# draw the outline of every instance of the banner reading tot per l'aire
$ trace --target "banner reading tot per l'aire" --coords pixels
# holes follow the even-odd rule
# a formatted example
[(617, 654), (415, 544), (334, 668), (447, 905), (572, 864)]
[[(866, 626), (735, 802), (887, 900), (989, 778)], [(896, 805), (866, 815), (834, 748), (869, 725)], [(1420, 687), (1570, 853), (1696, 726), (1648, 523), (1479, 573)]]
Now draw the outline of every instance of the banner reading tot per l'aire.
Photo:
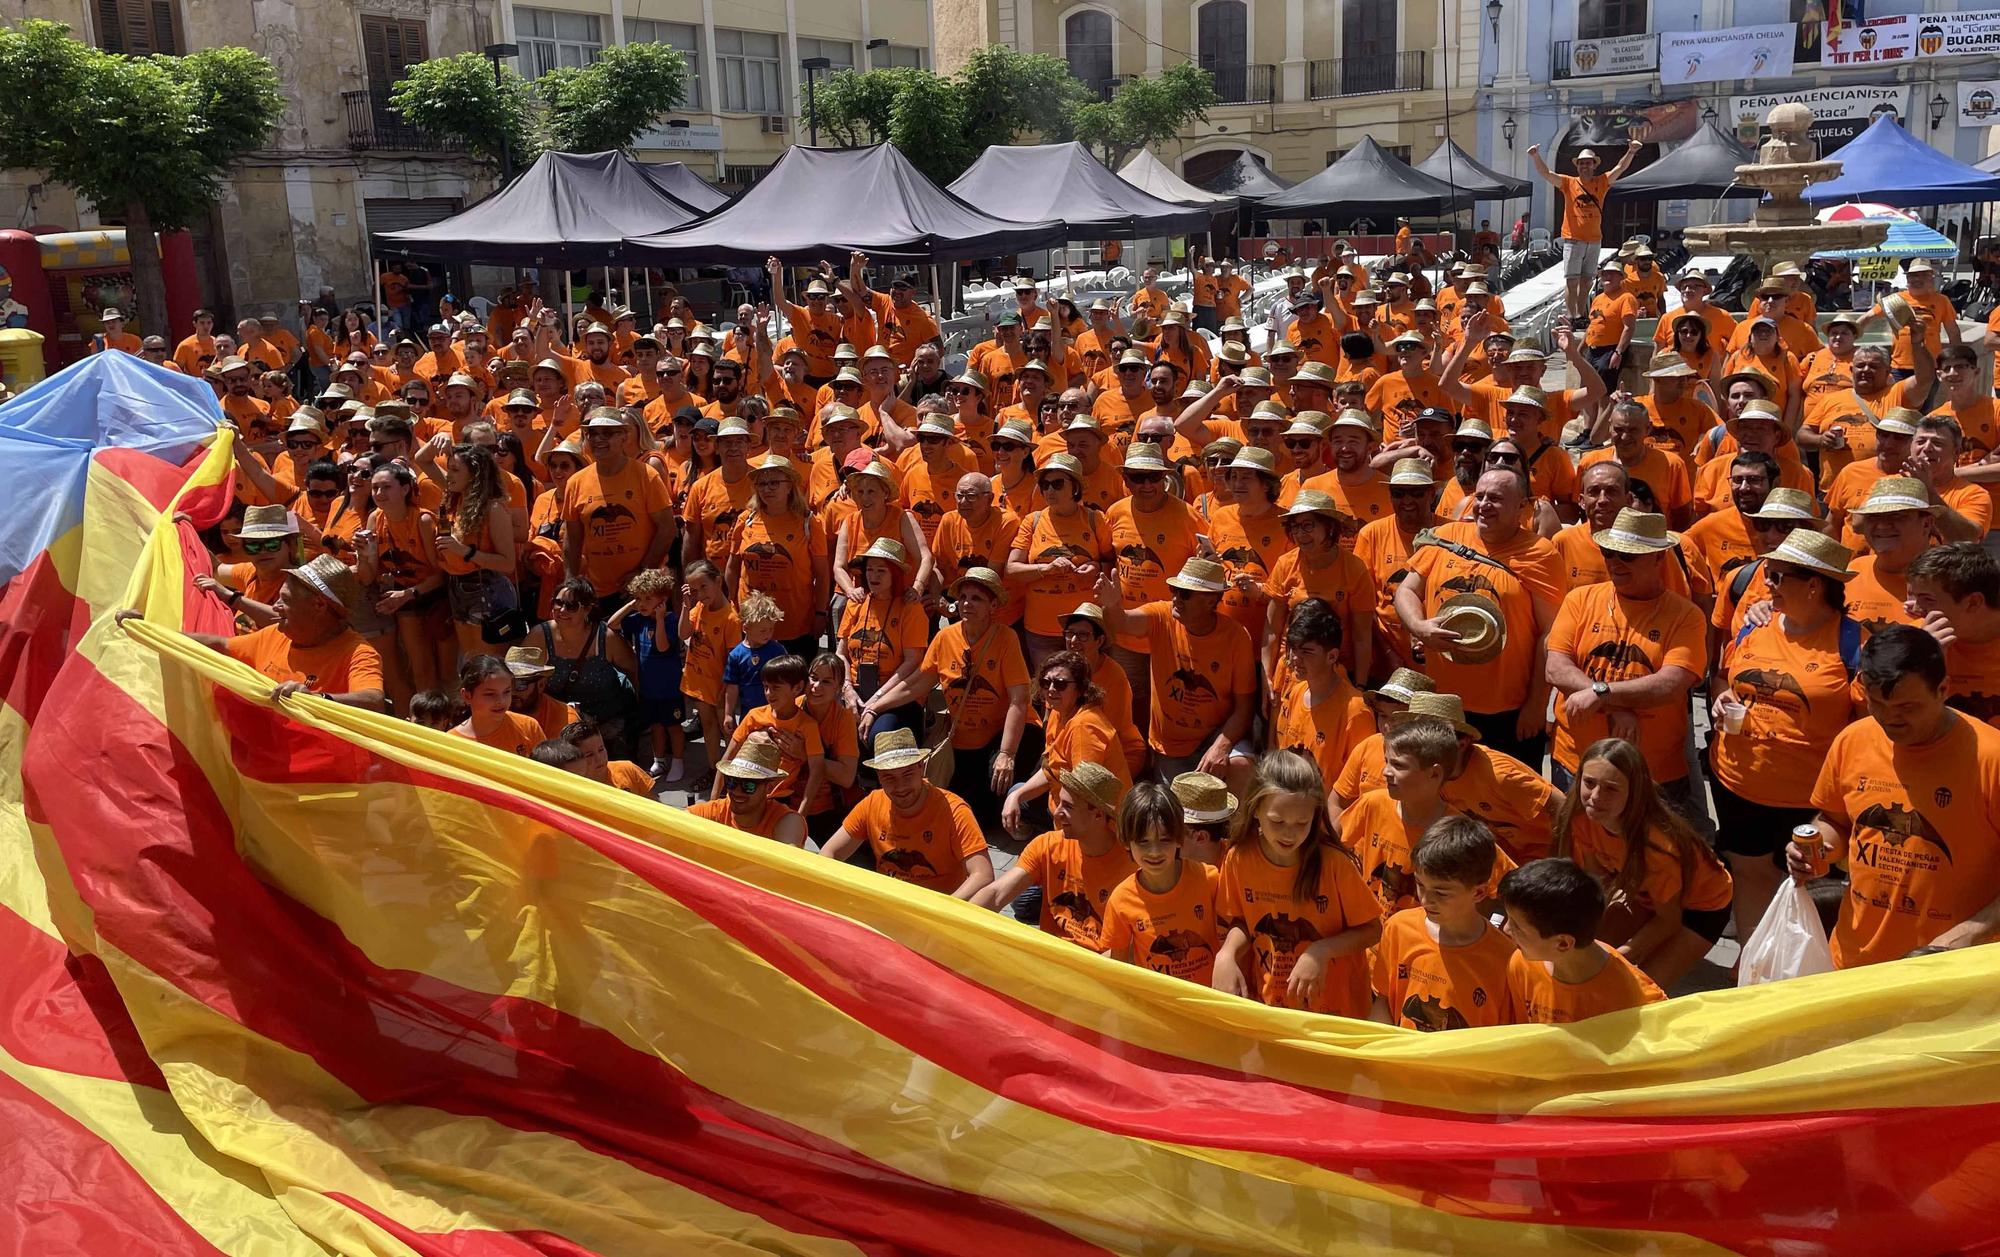
[(0, 599), (0, 758), (26, 789), (0, 799), (0, 986), (0, 1157), (20, 1207), (0, 1212), (0, 1242), (12, 1251), (433, 1254), (1558, 1253), (1969, 1252), (2000, 1230), (2000, 993), (1989, 955), (1965, 952), (1678, 1000), (1582, 1024), (1426, 1034), (1264, 1007), (1101, 958), (1007, 919), (403, 722), (306, 697), (271, 703), (268, 681), (190, 640), (180, 630), (226, 631), (226, 612), (191, 585), (205, 554), (192, 533), (227, 504), (227, 434), (185, 469), (116, 449), (95, 455), (77, 528), (52, 540)]

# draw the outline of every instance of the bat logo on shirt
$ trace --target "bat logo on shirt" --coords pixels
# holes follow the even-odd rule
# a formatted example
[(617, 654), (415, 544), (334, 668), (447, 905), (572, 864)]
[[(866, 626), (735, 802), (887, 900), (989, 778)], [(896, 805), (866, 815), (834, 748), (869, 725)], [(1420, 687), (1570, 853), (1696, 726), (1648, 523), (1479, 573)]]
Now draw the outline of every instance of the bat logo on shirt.
[(1221, 551), (1219, 556), (1225, 563), (1248, 567), (1261, 565), (1261, 558), (1254, 549), (1246, 546), (1237, 546)]
[(909, 509), (915, 514), (929, 518), (941, 518), (945, 512), (939, 504), (929, 499), (923, 499), (913, 504)]
[(1157, 568), (1164, 568), (1158, 554), (1149, 546), (1142, 544), (1131, 544), (1120, 548), (1118, 552), (1119, 557), (1127, 560), (1134, 564), (1148, 563)]
[(782, 557), (788, 564), (792, 562), (792, 557), (786, 547), (774, 542), (765, 541), (748, 544), (743, 549), (743, 554), (761, 559), (773, 559)]
[(1951, 696), (1947, 701), (1947, 706), (1964, 713), (1980, 721), (1990, 723), (2000, 716), (2000, 697), (1977, 692)]
[(1891, 619), (1881, 618), (1872, 618), (1858, 620), (1866, 636), (1873, 636), (1895, 626), (1902, 622)]
[(742, 510), (738, 508), (724, 511), (716, 515), (710, 526), (713, 531), (718, 534), (726, 531), (734, 525), (742, 515)]
[[(1650, 662), (1645, 653), (1635, 642), (1618, 641), (1601, 643), (1591, 649), (1585, 657), (1584, 670), (1594, 679), (1618, 679), (1635, 666), (1650, 671)], [(1602, 667), (1595, 666), (1601, 661)]]
[(1498, 599), (1499, 591), (1488, 578), (1476, 572), (1472, 572), (1450, 578), (1440, 583), (1440, 594), (1455, 593), (1482, 593)]
[(848, 635), (848, 641), (852, 646), (857, 647), (877, 646), (886, 644), (888, 640), (885, 633), (880, 629), (872, 627), (862, 627)]
[(1054, 907), (1068, 911), (1072, 920), (1079, 924), (1096, 923), (1101, 924), (1099, 913), (1086, 894), (1075, 891), (1064, 891), (1053, 897), (1049, 902)]
[(1432, 1032), (1469, 1028), (1469, 1023), (1456, 1009), (1446, 1009), (1435, 997), (1411, 995), (1402, 1006), (1402, 1016), (1421, 1031)]
[(1413, 871), (1391, 864), (1385, 863), (1378, 866), (1370, 875), (1370, 879), (1378, 888), (1378, 897), (1386, 906), (1396, 905), (1416, 897), (1416, 887)]
[(421, 579), (419, 562), (415, 557), (399, 549), (391, 549), (379, 553), (379, 565), (391, 578), (389, 582), (394, 588), (405, 588), (415, 585)]
[(1876, 828), (1890, 847), (1901, 849), (1911, 838), (1919, 838), (1936, 846), (1948, 862), (1953, 862), (1949, 848), (1932, 824), (1919, 812), (1907, 809), (1897, 803), (1885, 804), (1871, 804), (1855, 818), (1856, 827)]
[(1149, 949), (1149, 954), (1163, 956), (1175, 963), (1183, 963), (1198, 952), (1213, 953), (1213, 947), (1199, 935), (1187, 930), (1173, 930), (1161, 935), (1155, 939)]
[(1761, 700), (1768, 700), (1780, 693), (1794, 694), (1809, 710), (1810, 704), (1800, 682), (1790, 673), (1774, 669), (1751, 668), (1738, 673), (1733, 679), (1733, 688), (1744, 694), (1750, 706)]
[(906, 848), (899, 848), (883, 853), (877, 860), (878, 867), (890, 871), (890, 875), (906, 880), (914, 879), (920, 867), (924, 875), (935, 877), (937, 872), (922, 851)]
[(1170, 692), (1177, 701), (1184, 703), (1215, 700), (1220, 697), (1213, 683), (1194, 669), (1181, 668), (1174, 670), (1169, 679)]
[(1253, 932), (1268, 937), (1277, 951), (1290, 953), (1319, 940), (1322, 934), (1309, 922), (1293, 918), (1288, 914), (1282, 913), (1262, 918), (1254, 928)]

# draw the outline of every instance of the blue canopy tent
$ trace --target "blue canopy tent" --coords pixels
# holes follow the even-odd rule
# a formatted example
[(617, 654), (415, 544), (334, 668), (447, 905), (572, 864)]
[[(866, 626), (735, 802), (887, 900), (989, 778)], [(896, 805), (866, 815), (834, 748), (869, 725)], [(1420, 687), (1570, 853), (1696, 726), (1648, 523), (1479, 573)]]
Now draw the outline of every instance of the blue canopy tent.
[(1915, 220), (1899, 216), (1883, 216), (1860, 221), (1889, 223), (1889, 234), (1881, 244), (1875, 246), (1815, 252), (1816, 257), (1842, 259), (1858, 259), (1880, 257), (1903, 258), (1925, 257), (1932, 258), (1955, 258), (1959, 247), (1946, 236)]
[(1944, 154), (1910, 134), (1890, 116), (1879, 116), (1862, 134), (1839, 149), (1836, 156), (1844, 168), (1839, 178), (1810, 187), (1804, 195), (1807, 203), (1822, 204), (1850, 201), (1875, 201), (1899, 207), (2000, 201), (2000, 175), (1989, 174)]

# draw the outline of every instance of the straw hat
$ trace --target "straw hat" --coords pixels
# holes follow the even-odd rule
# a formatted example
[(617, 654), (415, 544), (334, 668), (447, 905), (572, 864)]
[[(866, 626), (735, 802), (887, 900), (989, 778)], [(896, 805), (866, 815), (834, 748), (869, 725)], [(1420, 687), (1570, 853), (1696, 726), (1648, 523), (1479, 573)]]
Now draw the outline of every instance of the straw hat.
[(1351, 521), (1351, 517), (1341, 510), (1336, 500), (1322, 490), (1302, 489), (1297, 495), (1293, 503), (1284, 513), (1284, 518), (1300, 517), (1315, 515), (1323, 516), (1336, 525)]
[(469, 374), (461, 371), (452, 373), (445, 384), (444, 388), (461, 387), (476, 392), (479, 387), (478, 382)]
[(1530, 365), (1537, 366), (1544, 365), (1547, 359), (1545, 354), (1531, 346), (1516, 345), (1503, 361), (1502, 365)]
[(1911, 325), (1916, 320), (1916, 312), (1910, 302), (1901, 293), (1893, 293), (1881, 302), (1883, 315), (1893, 328), (1899, 331)]
[(1314, 410), (1302, 410), (1294, 416), (1290, 425), (1283, 432), (1281, 436), (1324, 437), (1332, 424), (1332, 418), (1322, 411)]
[(1243, 443), (1236, 438), (1224, 436), (1216, 439), (1203, 447), (1202, 456), (1204, 462), (1219, 457), (1234, 459), (1234, 455), (1243, 448)]
[(1017, 376), (1033, 370), (1050, 379), (1053, 379), (1053, 375), (1046, 363), (1040, 359), (1030, 357), (1017, 371)]
[(1269, 451), (1260, 447), (1252, 446), (1238, 450), (1227, 469), (1248, 469), (1276, 479), (1280, 476), (1276, 466), (1275, 458)]
[(967, 368), (958, 376), (953, 378), (949, 383), (967, 386), (979, 392), (987, 392), (991, 386), (983, 374), (975, 369)]
[(1074, 457), (1065, 453), (1051, 456), (1038, 468), (1038, 475), (1053, 472), (1068, 476), (1074, 480), (1080, 494), (1086, 483), (1081, 463)]
[(1152, 364), (1151, 360), (1141, 353), (1128, 348), (1119, 358), (1117, 362), (1118, 367), (1133, 366), (1150, 367)]
[(1734, 382), (1741, 380), (1757, 383), (1767, 397), (1777, 390), (1777, 381), (1761, 369), (1751, 367), (1728, 373), (1722, 378), (1721, 383), (1725, 393)]
[(1237, 376), (1240, 388), (1260, 388), (1267, 389), (1273, 387), (1273, 381), (1267, 369), (1260, 366), (1251, 366), (1243, 369)]
[(582, 425), (583, 429), (601, 428), (622, 429), (627, 425), (618, 410), (607, 406), (592, 408)]
[(1922, 482), (1914, 478), (1903, 476), (1888, 476), (1878, 480), (1872, 485), (1864, 502), (1851, 508), (1848, 514), (1857, 516), (1894, 513), (1905, 511), (1931, 511), (1931, 502)]
[(343, 617), (347, 616), (363, 597), (361, 585), (353, 569), (332, 554), (321, 554), (301, 566), (286, 569), (287, 575), (296, 577), (330, 602)]
[(1473, 665), (1489, 661), (1503, 652), (1506, 640), (1506, 624), (1499, 608), (1493, 599), (1480, 594), (1463, 593), (1445, 600), (1434, 617), (1440, 625), (1458, 635), (1457, 641), (1440, 649), (1451, 662), (1463, 665)]
[(896, 491), (896, 481), (893, 469), (866, 446), (861, 446), (850, 452), (844, 464), (850, 471), (850, 476), (867, 476), (881, 481), (892, 494)]
[(1503, 400), (1503, 406), (1527, 406), (1546, 413), (1547, 405), (1546, 396), (1541, 388), (1530, 385), (1522, 385), (1515, 388), (1512, 393)]
[(1255, 403), (1247, 420), (1266, 419), (1284, 422), (1289, 422), (1291, 412), (1285, 405), (1273, 399), (1267, 399)]
[(585, 451), (572, 437), (561, 442), (550, 450), (547, 458), (551, 459), (559, 455), (564, 455), (575, 459), (580, 467), (587, 464), (589, 460)]
[(1668, 530), (1665, 515), (1628, 508), (1621, 509), (1609, 528), (1592, 532), (1592, 542), (1601, 549), (1621, 554), (1638, 556), (1662, 552), (1678, 544), (1678, 536)]
[(1086, 602), (1058, 618), (1064, 626), (1077, 619), (1085, 619), (1096, 625), (1101, 636), (1109, 636), (1105, 614), (1100, 606), (1093, 602)]
[(1016, 418), (1008, 420), (1000, 425), (989, 440), (989, 444), (1006, 440), (1025, 446), (1034, 444), (1034, 433), (1026, 420)]
[(1481, 732), (1466, 719), (1462, 699), (1458, 694), (1418, 690), (1410, 694), (1405, 712), (1399, 715), (1404, 718), (1429, 718), (1440, 719), (1451, 725), (1457, 733), (1477, 741), (1481, 739)]
[(1429, 343), (1423, 337), (1411, 332), (1404, 332), (1393, 338), (1388, 343), (1388, 347), (1394, 349), (1406, 346), (1412, 346), (1418, 348), (1427, 348)]
[(1294, 384), (1302, 382), (1321, 385), (1330, 388), (1338, 382), (1335, 370), (1323, 362), (1309, 361), (1300, 367), (1294, 377)]
[(1434, 692), (1436, 687), (1433, 679), (1426, 674), (1414, 669), (1398, 667), (1378, 688), (1368, 692), (1371, 697), (1381, 697), (1407, 705), (1415, 694)]
[(547, 662), (545, 653), (541, 647), (518, 646), (509, 648), (505, 654), (504, 661), (509, 672), (518, 679), (531, 679), (553, 675), (555, 668)]
[(1392, 467), (1388, 482), (1391, 487), (1432, 487), (1436, 483), (1434, 474), (1429, 463), (1423, 459), (1408, 458), (1396, 461)]
[(751, 438), (753, 434), (747, 422), (739, 416), (729, 416), (721, 419), (715, 435), (717, 440), (735, 436)]
[(1816, 573), (1843, 584), (1853, 579), (1856, 574), (1850, 569), (1854, 551), (1816, 529), (1796, 527), (1780, 544), (1765, 556), (1767, 562), (1784, 563)]
[(506, 398), (502, 404), (503, 409), (525, 408), (538, 411), (540, 405), (539, 401), (531, 391), (524, 389), (514, 389)]
[(1375, 419), (1367, 410), (1351, 407), (1342, 409), (1333, 420), (1331, 426), (1336, 427), (1345, 426), (1363, 428), (1373, 435), (1376, 431)]
[(1220, 563), (1213, 560), (1196, 557), (1190, 557), (1176, 575), (1166, 578), (1165, 582), (1169, 587), (1189, 592), (1208, 593), (1225, 593), (1228, 587), (1225, 569)]
[(877, 538), (864, 550), (849, 560), (849, 566), (857, 566), (872, 558), (886, 560), (907, 576), (910, 569), (909, 554), (899, 541), (889, 538)]
[(1816, 503), (1810, 494), (1800, 490), (1785, 488), (1772, 489), (1758, 510), (1745, 514), (1750, 519), (1814, 521), (1818, 518)]
[(1648, 378), (1656, 379), (1675, 378), (1693, 378), (1699, 373), (1676, 351), (1662, 351), (1654, 355), (1648, 369), (1643, 374)]
[(1491, 443), (1495, 440), (1491, 427), (1484, 421), (1476, 418), (1468, 417), (1461, 422), (1453, 434), (1453, 439), (1475, 440)]
[(1129, 476), (1133, 474), (1170, 473), (1173, 469), (1160, 448), (1156, 443), (1145, 441), (1133, 443), (1126, 452), (1125, 460), (1120, 469), (1122, 475)]
[(1108, 817), (1115, 819), (1127, 789), (1124, 783), (1108, 769), (1096, 762), (1082, 761), (1069, 770), (1058, 775), (1058, 780), (1066, 796), (1081, 799)]
[(1061, 429), (1062, 435), (1083, 434), (1094, 436), (1101, 440), (1108, 439), (1097, 420), (1087, 413), (1079, 413)]
[(1747, 420), (1762, 420), (1777, 424), (1782, 432), (1784, 428), (1783, 416), (1775, 403), (1764, 399), (1753, 399), (1744, 403), (1730, 423), (1735, 424)]
[(919, 744), (915, 732), (899, 728), (885, 731), (876, 737), (873, 745), (874, 757), (864, 762), (864, 766), (880, 771), (898, 769), (925, 762), (931, 753)]
[(955, 594), (968, 582), (976, 584), (988, 590), (997, 600), (1005, 601), (1007, 592), (1002, 576), (992, 568), (983, 566), (975, 566), (964, 571), (952, 584), (952, 589)]
[(318, 417), (319, 413), (316, 409), (307, 414), (307, 408), (302, 407), (295, 412), (285, 431), (287, 436), (297, 432), (303, 432), (324, 440), (325, 434), (324, 426)]
[(260, 540), (296, 536), (299, 531), (298, 523), (284, 505), (263, 505), (246, 507), (242, 524), (238, 534), (241, 540)]
[(804, 484), (804, 476), (800, 467), (789, 458), (779, 454), (768, 454), (750, 464), (751, 475), (769, 471), (776, 471), (786, 473), (796, 486)]
[(724, 760), (716, 765), (716, 772), (724, 776), (747, 780), (768, 781), (782, 778), (786, 775), (780, 766), (782, 761), (781, 751), (775, 740), (760, 733), (747, 738), (733, 757)]
[(1922, 412), (1908, 407), (1892, 407), (1879, 416), (1868, 416), (1868, 420), (1878, 433), (1884, 432), (1899, 435), (1914, 436), (1917, 431), (1917, 425), (1923, 417)]
[(845, 385), (864, 387), (864, 382), (857, 371), (851, 367), (843, 367), (836, 372), (831, 382), (832, 386), (836, 388)]
[(1206, 773), (1190, 772), (1173, 777), (1169, 787), (1182, 809), (1184, 823), (1191, 825), (1209, 826), (1227, 823), (1236, 812), (1238, 800), (1222, 780)]
[(952, 439), (958, 436), (957, 420), (954, 414), (932, 412), (924, 415), (915, 432), (919, 438), (927, 435)]

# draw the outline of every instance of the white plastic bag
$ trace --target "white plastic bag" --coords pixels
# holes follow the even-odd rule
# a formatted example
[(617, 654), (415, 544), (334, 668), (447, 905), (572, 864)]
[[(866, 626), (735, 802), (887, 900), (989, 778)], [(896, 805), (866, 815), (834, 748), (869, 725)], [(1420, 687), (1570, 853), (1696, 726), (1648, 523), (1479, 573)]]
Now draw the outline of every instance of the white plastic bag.
[(1738, 969), (1739, 987), (1832, 971), (1834, 966), (1827, 939), (1820, 922), (1819, 913), (1806, 887), (1786, 878), (1759, 924), (1742, 948)]

